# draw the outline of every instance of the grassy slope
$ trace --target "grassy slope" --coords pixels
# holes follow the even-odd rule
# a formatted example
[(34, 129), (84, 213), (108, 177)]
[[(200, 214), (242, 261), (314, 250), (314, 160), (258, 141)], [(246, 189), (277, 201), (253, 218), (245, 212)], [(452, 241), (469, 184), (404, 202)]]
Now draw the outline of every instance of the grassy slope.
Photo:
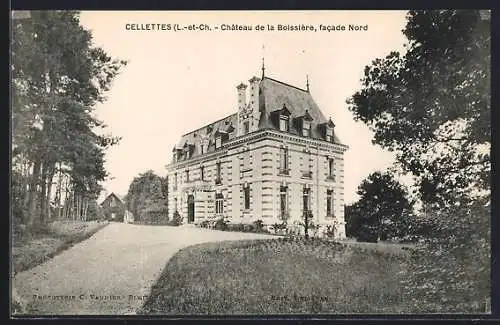
[(184, 249), (172, 258), (153, 287), (151, 294), (140, 313), (150, 314), (265, 314), (322, 313), (395, 313), (402, 312), (402, 290), (399, 283), (404, 268), (401, 262), (405, 255), (404, 251), (386, 252), (380, 246), (376, 249), (335, 244), (293, 242), (281, 240), (241, 241), (198, 245)]
[(75, 244), (88, 238), (108, 224), (107, 222), (57, 221), (38, 229), (22, 237), (15, 236), (13, 241), (12, 252), (12, 265), (14, 274), (18, 273), (36, 266), (44, 262)]

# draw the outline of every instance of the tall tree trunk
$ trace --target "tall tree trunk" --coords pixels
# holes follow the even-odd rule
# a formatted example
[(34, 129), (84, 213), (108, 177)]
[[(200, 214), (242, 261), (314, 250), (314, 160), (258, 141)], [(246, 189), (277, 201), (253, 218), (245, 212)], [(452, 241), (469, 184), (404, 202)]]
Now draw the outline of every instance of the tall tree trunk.
[(30, 182), (29, 194), (28, 203), (28, 210), (27, 227), (32, 227), (38, 215), (37, 211), (37, 186), (39, 182), (40, 173), (41, 169), (41, 161), (37, 159), (34, 163), (32, 176)]
[(61, 167), (61, 162), (59, 162), (58, 175), (56, 190), (56, 194), (57, 210), (58, 218), (61, 218), (61, 212), (62, 191), (62, 185), (63, 177)]
[(72, 220), (75, 220), (75, 194), (74, 190), (71, 190), (70, 195), (70, 216)]
[(79, 193), (76, 197), (76, 216), (78, 220), (81, 220), (81, 196)]
[(45, 216), (46, 214), (47, 221), (51, 222), (52, 217), (51, 208), (51, 199), (53, 183), (53, 179), (55, 172), (55, 171), (54, 167), (51, 167), (51, 169), (49, 173), (48, 172), (47, 183), (48, 189), (47, 187), (46, 203), (45, 205), (46, 209)]
[(86, 197), (84, 201), (84, 205), (83, 216), (85, 221), (87, 221), (87, 215), (88, 207), (88, 203), (89, 199), (87, 198)]
[(21, 176), (22, 174), (22, 187), (23, 199), (21, 203), (22, 219), (22, 223), (26, 224), (28, 220), (27, 216), (27, 212), (29, 204), (29, 193), (30, 167), (31, 167), (30, 163), (25, 161), (24, 163), (23, 161), (23, 166)]
[(70, 206), (69, 188), (68, 179), (65, 179), (65, 184), (64, 188), (65, 192), (63, 208), (63, 216), (65, 219), (69, 219), (69, 204)]
[(39, 197), (40, 205), (40, 221), (41, 223), (45, 223), (46, 219), (46, 202), (47, 182), (47, 167), (46, 163), (42, 163), (41, 174), (41, 189)]

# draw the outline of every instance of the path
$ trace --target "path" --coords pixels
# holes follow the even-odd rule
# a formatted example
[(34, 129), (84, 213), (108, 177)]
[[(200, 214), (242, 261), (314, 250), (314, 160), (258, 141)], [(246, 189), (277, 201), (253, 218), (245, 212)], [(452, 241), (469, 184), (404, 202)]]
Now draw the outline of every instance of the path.
[(93, 236), (56, 256), (52, 259), (34, 268), (18, 274), (13, 281), (13, 286), (21, 298), (29, 305), (30, 314), (45, 315), (118, 315), (133, 314), (143, 303), (144, 296), (148, 295), (152, 286), (170, 258), (181, 248), (200, 243), (230, 240), (277, 238), (269, 235), (260, 234), (217, 231), (186, 226), (176, 227), (135, 225), (119, 223), (113, 223), (98, 232)]

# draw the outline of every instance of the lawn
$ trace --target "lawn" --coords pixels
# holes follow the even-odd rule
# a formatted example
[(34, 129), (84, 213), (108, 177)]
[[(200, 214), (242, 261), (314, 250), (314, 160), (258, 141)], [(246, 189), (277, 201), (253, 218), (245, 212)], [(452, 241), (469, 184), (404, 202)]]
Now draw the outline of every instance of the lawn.
[(108, 224), (108, 221), (82, 221), (65, 220), (61, 221), (55, 221), (43, 226), (39, 226), (22, 236), (17, 236), (19, 235), (14, 233), (12, 247), (12, 260), (13, 274), (32, 268), (44, 262), (75, 244), (88, 238)]
[(328, 243), (317, 241), (276, 239), (272, 240), (243, 241), (203, 244), (183, 249), (168, 262), (139, 314), (278, 314), (313, 313), (399, 313), (405, 310), (400, 281), (405, 271), (403, 262), (408, 254), (404, 249), (378, 245), (359, 245)]

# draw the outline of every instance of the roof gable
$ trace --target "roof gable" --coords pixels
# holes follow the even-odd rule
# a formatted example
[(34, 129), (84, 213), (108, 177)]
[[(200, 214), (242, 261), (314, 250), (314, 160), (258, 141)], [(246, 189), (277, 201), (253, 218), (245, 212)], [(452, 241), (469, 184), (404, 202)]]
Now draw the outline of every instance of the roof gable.
[(101, 205), (102, 205), (106, 202), (113, 199), (118, 201), (122, 204), (125, 204), (125, 200), (120, 196), (112, 192), (102, 201)]
[(300, 118), (307, 121), (313, 121), (313, 119), (311, 115), (309, 113), (307, 109), (306, 110), (304, 114), (304, 115), (298, 117)]

